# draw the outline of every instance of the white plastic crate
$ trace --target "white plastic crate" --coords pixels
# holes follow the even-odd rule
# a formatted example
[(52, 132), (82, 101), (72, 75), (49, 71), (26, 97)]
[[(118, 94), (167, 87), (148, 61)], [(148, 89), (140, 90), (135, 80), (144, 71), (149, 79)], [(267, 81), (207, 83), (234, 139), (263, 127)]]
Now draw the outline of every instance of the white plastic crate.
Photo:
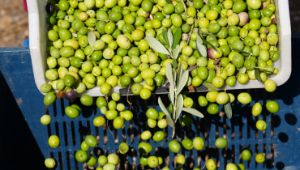
[[(27, 0), (28, 12), (29, 20), (30, 52), (32, 60), (33, 69), (35, 82), (38, 88), (43, 84), (47, 82), (46, 78), (44, 74), (47, 69), (46, 60), (47, 56), (46, 54), (47, 32), (47, 28), (46, 17), (47, 15), (45, 10), (46, 2), (45, 0)], [(290, 26), (289, 5), (287, 0), (276, 0), (276, 14), (278, 25), (279, 40), (279, 44), (278, 49), (279, 49), (280, 59), (274, 63), (274, 66), (279, 69), (279, 73), (271, 78), (276, 82), (276, 84), (279, 86), (285, 83), (289, 79), (291, 72), (291, 30)], [(239, 89), (262, 88), (264, 87), (263, 83), (256, 80), (250, 80), (246, 85), (242, 85), (237, 82), (234, 87), (227, 86), (226, 89)], [(100, 92), (99, 86), (94, 88), (83, 93), (93, 96), (104, 96)], [(118, 86), (114, 88), (113, 87), (113, 91), (119, 91), (120, 87)]]

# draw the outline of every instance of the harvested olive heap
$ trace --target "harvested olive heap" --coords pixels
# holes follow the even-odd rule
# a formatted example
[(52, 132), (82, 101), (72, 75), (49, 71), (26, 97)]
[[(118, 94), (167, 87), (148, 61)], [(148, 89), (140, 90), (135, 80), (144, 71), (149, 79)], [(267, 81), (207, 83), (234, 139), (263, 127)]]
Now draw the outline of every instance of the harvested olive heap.
[[(48, 69), (45, 75), (54, 89), (64, 92), (74, 91), (79, 94), (96, 86), (100, 86), (100, 92), (106, 96), (114, 86), (131, 87), (132, 92), (144, 99), (148, 99), (155, 87), (164, 85), (166, 81), (166, 63), (171, 63), (174, 70), (182, 63), (183, 70), (191, 68), (186, 86), (200, 86), (204, 82), (212, 83), (214, 87), (221, 88), (226, 84), (233, 87), (236, 83), (246, 84), (250, 80), (266, 81), (269, 75), (278, 74), (278, 69), (273, 67), (273, 62), (279, 58), (276, 45), (278, 41), (274, 3), (269, 0), (249, 0), (245, 2), (241, 0), (208, 0), (206, 4), (203, 0), (188, 1), (150, 0), (134, 0), (130, 1), (124, 0), (87, 0), (83, 1), (69, 0), (71, 1), (61, 0), (47, 3), (46, 9), (48, 16), (47, 21), (49, 25), (48, 38), (48, 48), (49, 56), (47, 60)], [(268, 91), (272, 91), (276, 85), (273, 81), (266, 86)], [(41, 92), (49, 92), (50, 87), (42, 87)]]
[[(123, 127), (125, 121), (132, 120), (133, 114), (121, 103), (117, 103), (120, 99), (120, 94), (111, 90), (115, 87), (129, 88), (134, 95), (138, 95), (144, 100), (149, 99), (153, 90), (157, 87), (165, 85), (169, 86), (169, 108), (164, 105), (159, 97), (158, 102), (162, 112), (149, 108), (146, 114), (148, 127), (153, 128), (157, 126), (161, 129), (171, 126), (175, 135), (175, 121), (180, 120), (181, 127), (191, 125), (191, 116), (187, 114), (180, 116), (181, 111), (203, 118), (203, 114), (193, 108), (194, 102), (190, 97), (181, 95), (182, 88), (186, 87), (190, 89), (203, 85), (211, 90), (204, 96), (199, 96), (198, 103), (201, 107), (206, 107), (209, 114), (219, 114), (219, 105), (224, 105), (227, 117), (231, 118), (232, 114), (230, 103), (235, 100), (235, 96), (230, 93), (215, 91), (223, 88), (227, 85), (233, 87), (237, 83), (246, 84), (250, 81), (259, 81), (264, 84), (266, 91), (271, 92), (276, 91), (276, 83), (270, 77), (277, 74), (279, 70), (272, 65), (280, 58), (277, 47), (278, 41), (274, 0), (268, 0), (159, 0), (49, 0), (46, 6), (48, 29), (48, 52), (46, 77), (49, 81), (40, 87), (41, 92), (46, 93), (44, 100), (44, 105), (50, 105), (58, 98), (64, 97), (70, 101), (74, 100), (75, 96), (99, 85), (101, 93), (107, 97), (98, 97), (96, 104), (105, 118), (101, 116), (96, 117), (93, 122), (96, 127), (104, 126), (106, 120), (113, 120), (114, 128), (119, 129)], [(97, 143), (94, 136), (88, 135), (81, 146), (81, 150), (76, 153), (76, 160), (80, 162), (87, 162), (87, 166), (95, 166), (97, 162), (96, 158), (87, 154), (90, 147), (95, 147)], [(192, 140), (187, 138), (180, 142), (175, 139), (169, 142), (169, 149), (175, 153), (179, 152), (182, 144), (186, 150), (203, 150), (204, 142), (201, 137), (196, 137)], [(99, 157), (97, 169), (114, 169), (120, 160), (115, 153), (107, 158), (103, 155)], [(162, 158), (150, 155), (140, 158), (141, 165), (152, 168), (156, 167), (162, 163)], [(152, 136), (151, 131), (144, 131), (141, 135), (142, 140), (148, 140), (152, 137), (156, 143), (164, 139), (164, 131), (158, 131)], [(66, 115), (72, 118), (78, 117), (81, 111), (79, 105), (73, 104), (65, 108)], [(253, 98), (246, 92), (237, 95), (237, 100), (243, 104), (249, 104)], [(266, 105), (268, 111), (275, 114), (279, 109), (279, 105), (274, 101), (268, 101)], [(80, 102), (85, 106), (92, 106), (93, 98), (88, 95), (81, 95)], [(252, 116), (259, 116), (262, 111), (262, 105), (258, 102), (252, 106)], [(148, 154), (152, 151), (152, 146), (146, 142), (141, 142), (138, 147)], [(223, 148), (227, 146), (227, 140), (221, 137), (216, 140), (215, 144), (216, 148)], [(256, 125), (257, 129), (263, 131), (268, 127), (264, 120), (257, 120)], [(174, 161), (179, 165), (185, 164), (185, 156), (179, 153)], [(128, 143), (121, 143), (119, 149), (122, 154), (126, 154), (129, 148)], [(210, 158), (206, 163), (207, 169), (216, 169), (216, 162)], [(250, 150), (244, 150), (242, 160), (248, 160), (252, 157)], [(261, 163), (265, 161), (265, 154), (257, 154), (256, 162)], [(55, 160), (48, 158), (47, 167), (55, 166)], [(46, 125), (52, 120), (48, 116), (44, 116), (42, 123)], [(54, 142), (49, 141), (49, 146), (58, 147), (57, 140), (54, 136)], [(237, 169), (236, 165), (228, 163), (228, 169)], [(108, 94), (113, 94), (109, 102)], [(242, 163), (239, 168), (243, 168)]]

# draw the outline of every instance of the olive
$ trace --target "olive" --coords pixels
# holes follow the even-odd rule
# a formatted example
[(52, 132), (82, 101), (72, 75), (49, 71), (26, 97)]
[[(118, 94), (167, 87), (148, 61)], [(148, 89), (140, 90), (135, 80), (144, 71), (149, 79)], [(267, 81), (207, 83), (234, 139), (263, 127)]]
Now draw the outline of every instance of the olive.
[(56, 9), (56, 5), (53, 3), (48, 3), (45, 8), (47, 13), (50, 14), (54, 13), (55, 9)]

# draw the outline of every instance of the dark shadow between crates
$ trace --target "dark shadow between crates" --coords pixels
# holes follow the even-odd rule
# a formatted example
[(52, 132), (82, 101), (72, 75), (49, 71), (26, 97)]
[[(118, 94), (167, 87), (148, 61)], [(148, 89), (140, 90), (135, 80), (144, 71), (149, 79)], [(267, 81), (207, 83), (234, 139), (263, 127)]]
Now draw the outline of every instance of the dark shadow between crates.
[[(1, 72), (0, 73), (0, 97), (0, 109), (1, 107), (0, 116), (0, 137), (1, 135), (0, 144), (0, 161), (1, 169), (20, 169), (20, 164), (22, 169), (38, 169), (42, 170), (47, 168), (44, 165), (44, 158), (34, 137), (30, 130), (28, 125), (24, 118), (23, 114), (18, 105)], [(20, 148), (20, 144), (22, 145)]]

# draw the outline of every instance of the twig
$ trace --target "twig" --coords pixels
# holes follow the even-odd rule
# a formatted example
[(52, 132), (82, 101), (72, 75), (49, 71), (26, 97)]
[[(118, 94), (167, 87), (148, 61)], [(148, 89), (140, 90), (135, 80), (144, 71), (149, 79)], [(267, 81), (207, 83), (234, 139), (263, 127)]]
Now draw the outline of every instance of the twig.
[(106, 102), (109, 103), (108, 100), (108, 96), (106, 94), (105, 96)]
[(108, 120), (107, 121), (107, 127), (109, 131), (114, 138), (115, 140), (115, 138), (109, 127)]
[(186, 13), (187, 9), (185, 3), (184, 4), (183, 0), (181, 0), (181, 2), (183, 5), (185, 10), (185, 14), (188, 14)]
[(206, 161), (204, 165), (201, 169), (201, 170), (205, 170), (204, 169), (206, 166)]
[(188, 69), (189, 73), (190, 72), (195, 69), (198, 68), (198, 65), (192, 65), (194, 66), (190, 66)]
[(191, 86), (188, 86), (189, 91), (191, 92), (195, 92), (195, 89), (193, 85), (189, 85)]
[(193, 30), (194, 24), (193, 24), (190, 31), (188, 36), (187, 43), (188, 45), (191, 35), (191, 34)]

